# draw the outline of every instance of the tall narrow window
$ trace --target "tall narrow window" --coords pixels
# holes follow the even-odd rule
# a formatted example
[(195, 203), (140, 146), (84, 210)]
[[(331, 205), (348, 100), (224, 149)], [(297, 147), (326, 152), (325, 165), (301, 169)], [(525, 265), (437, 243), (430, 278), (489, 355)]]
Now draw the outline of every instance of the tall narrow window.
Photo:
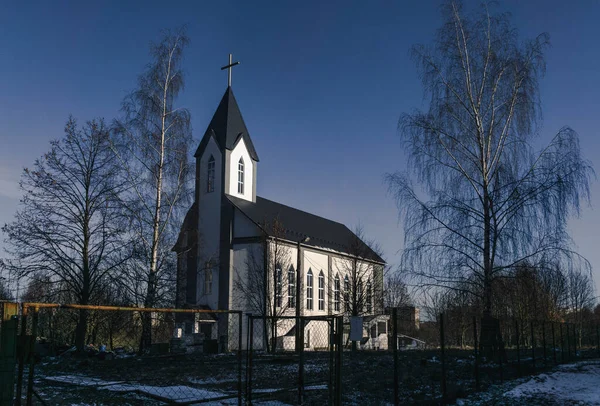
[(357, 306), (359, 312), (360, 312), (364, 311), (365, 299), (364, 292), (364, 288), (363, 281), (359, 278), (357, 285), (357, 289), (356, 298), (357, 302), (356, 306)]
[(277, 264), (276, 269), (276, 307), (281, 307), (282, 305), (282, 272), (281, 265)]
[(367, 281), (366, 290), (366, 303), (367, 313), (371, 313), (372, 311), (372, 286), (370, 281), (371, 280)]
[(239, 162), (238, 163), (238, 193), (240, 194), (244, 194), (244, 163), (243, 158), (240, 158)]
[(349, 280), (347, 274), (344, 278), (344, 302), (345, 312), (349, 313), (350, 309), (350, 285)]
[(291, 308), (295, 308), (296, 304), (295, 295), (296, 277), (295, 272), (293, 266), (290, 266), (289, 270), (288, 271), (288, 307)]
[(211, 155), (208, 162), (207, 173), (207, 193), (209, 193), (214, 192), (215, 168), (215, 160), (213, 156)]
[(212, 292), (212, 269), (207, 269), (205, 270), (204, 287), (204, 291), (205, 295), (210, 295)]
[(336, 274), (334, 281), (334, 311), (339, 312), (340, 310), (340, 279), (339, 274)]
[(313, 274), (311, 269), (310, 268), (307, 274), (307, 310), (313, 310)]
[(321, 271), (318, 278), (318, 308), (319, 310), (323, 310), (325, 309), (324, 302), (324, 276), (323, 271)]

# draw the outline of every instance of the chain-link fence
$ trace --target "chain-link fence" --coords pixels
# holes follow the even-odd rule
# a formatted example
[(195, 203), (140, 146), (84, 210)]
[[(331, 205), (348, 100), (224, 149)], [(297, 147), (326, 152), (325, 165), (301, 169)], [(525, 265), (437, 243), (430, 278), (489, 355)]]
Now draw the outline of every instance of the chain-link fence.
[[(242, 312), (195, 309), (146, 309), (115, 307), (42, 304), (23, 304), (17, 328), (18, 351), (15, 392), (16, 403), (39, 404), (187, 404), (219, 401), (231, 404), (242, 404)], [(85, 320), (85, 327), (81, 326), (81, 320)]]
[(248, 349), (246, 364), (246, 399), (248, 403), (267, 404), (271, 403), (284, 404), (334, 404), (336, 365), (339, 361), (335, 357), (336, 349), (341, 347), (341, 342), (335, 342), (336, 333), (341, 330), (341, 323), (336, 324), (336, 318), (331, 316), (300, 317), (286, 316), (271, 317), (248, 315), (246, 336)]

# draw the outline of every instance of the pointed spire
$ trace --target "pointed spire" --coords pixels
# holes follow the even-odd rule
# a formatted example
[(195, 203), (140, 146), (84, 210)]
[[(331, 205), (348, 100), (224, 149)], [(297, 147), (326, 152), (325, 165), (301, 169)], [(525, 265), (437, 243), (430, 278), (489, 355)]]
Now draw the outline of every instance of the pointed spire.
[(206, 146), (211, 135), (213, 135), (217, 143), (222, 150), (225, 149), (232, 150), (241, 136), (244, 140), (245, 144), (252, 159), (258, 161), (259, 159), (252, 142), (231, 87), (228, 86), (216, 110), (210, 123), (198, 148), (194, 156), (197, 157), (201, 155)]

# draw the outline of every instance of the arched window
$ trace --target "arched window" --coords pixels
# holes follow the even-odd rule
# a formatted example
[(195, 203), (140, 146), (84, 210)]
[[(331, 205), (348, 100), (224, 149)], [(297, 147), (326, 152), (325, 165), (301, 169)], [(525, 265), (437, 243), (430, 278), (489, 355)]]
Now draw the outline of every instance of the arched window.
[(244, 194), (244, 163), (243, 158), (240, 158), (239, 162), (238, 163), (238, 193), (240, 194)]
[(307, 275), (307, 310), (313, 310), (313, 274), (311, 269), (309, 268)]
[(334, 286), (333, 290), (334, 292), (334, 311), (339, 312), (340, 310), (340, 283), (341, 283), (340, 279), (339, 274), (336, 274), (334, 281)]
[(212, 269), (206, 269), (205, 271), (204, 286), (204, 294), (209, 296), (212, 292), (212, 281), (213, 277), (212, 273)]
[(296, 283), (295, 279), (296, 279), (295, 271), (292, 265), (289, 269), (288, 272), (288, 307), (291, 308), (295, 308), (296, 304), (295, 295)]
[(215, 181), (215, 160), (213, 156), (211, 155), (208, 162), (207, 171), (207, 193), (215, 192), (214, 191)]
[(281, 265), (277, 263), (276, 268), (276, 307), (281, 307), (282, 305), (282, 272)]
[(371, 313), (372, 311), (372, 286), (370, 280), (368, 280), (366, 286), (366, 305), (367, 313)]
[(324, 302), (324, 275), (322, 270), (319, 275), (318, 282), (318, 308), (319, 310), (323, 310), (325, 309)]
[(364, 310), (365, 301), (364, 292), (364, 285), (362, 279), (359, 279), (357, 285), (356, 300), (357, 302), (355, 306), (358, 307), (358, 311), (361, 312)]
[(349, 312), (350, 310), (350, 285), (348, 276), (347, 274), (344, 278), (344, 300), (345, 312)]

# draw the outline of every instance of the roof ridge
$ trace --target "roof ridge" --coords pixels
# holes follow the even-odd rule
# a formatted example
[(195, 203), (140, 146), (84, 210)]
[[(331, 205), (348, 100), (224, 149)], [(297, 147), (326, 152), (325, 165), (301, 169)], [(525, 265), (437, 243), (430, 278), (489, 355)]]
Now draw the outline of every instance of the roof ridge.
[(332, 222), (345, 227), (348, 228), (346, 225), (340, 222), (311, 213), (294, 207), (283, 204), (279, 202), (262, 197), (257, 195), (257, 199), (259, 198), (285, 207), (289, 209), (295, 210), (309, 215), (315, 217), (331, 222)]

